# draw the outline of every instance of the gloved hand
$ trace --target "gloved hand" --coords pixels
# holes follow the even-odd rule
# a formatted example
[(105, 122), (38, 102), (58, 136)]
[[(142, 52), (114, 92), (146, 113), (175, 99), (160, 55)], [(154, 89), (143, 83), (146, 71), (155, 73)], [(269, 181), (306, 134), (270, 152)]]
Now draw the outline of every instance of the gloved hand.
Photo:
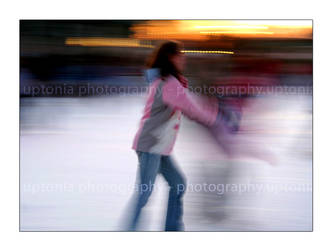
[(218, 98), (219, 100), (219, 109), (217, 118), (215, 123), (212, 128), (214, 130), (222, 130), (229, 133), (234, 133), (238, 132), (240, 126), (241, 116), (242, 115), (240, 107), (234, 103), (233, 103), (229, 101)]

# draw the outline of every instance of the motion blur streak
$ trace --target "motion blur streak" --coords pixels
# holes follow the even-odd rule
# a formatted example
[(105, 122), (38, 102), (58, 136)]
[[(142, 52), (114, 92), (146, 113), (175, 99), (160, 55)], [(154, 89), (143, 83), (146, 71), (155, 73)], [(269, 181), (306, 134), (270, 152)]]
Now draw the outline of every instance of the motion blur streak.
[(235, 37), (250, 37), (254, 35), (258, 38), (267, 36), (277, 38), (308, 38), (312, 36), (312, 24), (310, 20), (295, 21), (293, 20), (237, 20), (230, 21), (226, 20), (185, 20), (171, 21), (155, 20), (137, 24), (132, 27), (135, 38), (144, 39), (175, 39), (198, 40), (205, 40), (210, 39), (209, 35), (219, 35), (228, 34)]
[(93, 38), (89, 37), (91, 38), (67, 38), (65, 44), (66, 42), (66, 45), (89, 46), (95, 47), (99, 46), (103, 46), (124, 47), (142, 47), (153, 48), (153, 46), (148, 44), (141, 44), (139, 39), (129, 39), (109, 38), (105, 38), (101, 37)]
[(234, 52), (230, 51), (213, 51), (215, 50), (210, 51), (194, 50), (182, 50), (182, 52), (187, 53), (201, 53), (208, 54), (206, 53), (215, 54), (234, 54)]

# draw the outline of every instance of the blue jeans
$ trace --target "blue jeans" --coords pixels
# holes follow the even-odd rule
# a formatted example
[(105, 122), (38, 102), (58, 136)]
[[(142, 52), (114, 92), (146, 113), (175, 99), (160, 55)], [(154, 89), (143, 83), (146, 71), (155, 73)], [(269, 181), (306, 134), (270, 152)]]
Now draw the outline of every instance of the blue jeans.
[(184, 176), (179, 170), (173, 161), (170, 156), (166, 156), (162, 155), (145, 152), (141, 152), (137, 151), (139, 166), (137, 177), (138, 185), (136, 189), (135, 205), (134, 210), (131, 216), (129, 230), (134, 231), (136, 230), (140, 214), (142, 209), (146, 204), (153, 190), (153, 188), (157, 174), (162, 174), (169, 186), (169, 191), (168, 206), (165, 225), (165, 231), (179, 231), (184, 230), (184, 227), (182, 219), (183, 209), (183, 205), (182, 198), (185, 191), (186, 185)]

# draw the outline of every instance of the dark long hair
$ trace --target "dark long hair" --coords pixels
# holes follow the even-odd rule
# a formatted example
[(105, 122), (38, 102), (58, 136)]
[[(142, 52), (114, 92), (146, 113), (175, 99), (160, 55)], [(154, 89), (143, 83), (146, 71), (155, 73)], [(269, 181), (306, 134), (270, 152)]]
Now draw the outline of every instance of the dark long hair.
[(161, 43), (155, 50), (152, 55), (148, 60), (147, 65), (148, 68), (158, 68), (160, 69), (160, 73), (162, 78), (172, 75), (179, 79), (182, 73), (177, 69), (176, 68), (170, 60), (170, 56), (180, 53), (183, 48), (183, 44), (177, 41), (168, 41)]

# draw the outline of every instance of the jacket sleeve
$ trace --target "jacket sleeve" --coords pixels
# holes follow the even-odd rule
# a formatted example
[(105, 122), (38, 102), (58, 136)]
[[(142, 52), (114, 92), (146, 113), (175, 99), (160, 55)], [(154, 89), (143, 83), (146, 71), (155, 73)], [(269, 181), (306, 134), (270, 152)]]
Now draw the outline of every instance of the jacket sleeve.
[(218, 111), (218, 102), (217, 98), (213, 97), (208, 97), (200, 95), (191, 92), (186, 88), (184, 88), (178, 80), (174, 77), (170, 77), (164, 85), (162, 89), (162, 94), (163, 102), (170, 106), (174, 108), (180, 109), (189, 119), (195, 120), (207, 126), (212, 126), (215, 122), (217, 117)]

